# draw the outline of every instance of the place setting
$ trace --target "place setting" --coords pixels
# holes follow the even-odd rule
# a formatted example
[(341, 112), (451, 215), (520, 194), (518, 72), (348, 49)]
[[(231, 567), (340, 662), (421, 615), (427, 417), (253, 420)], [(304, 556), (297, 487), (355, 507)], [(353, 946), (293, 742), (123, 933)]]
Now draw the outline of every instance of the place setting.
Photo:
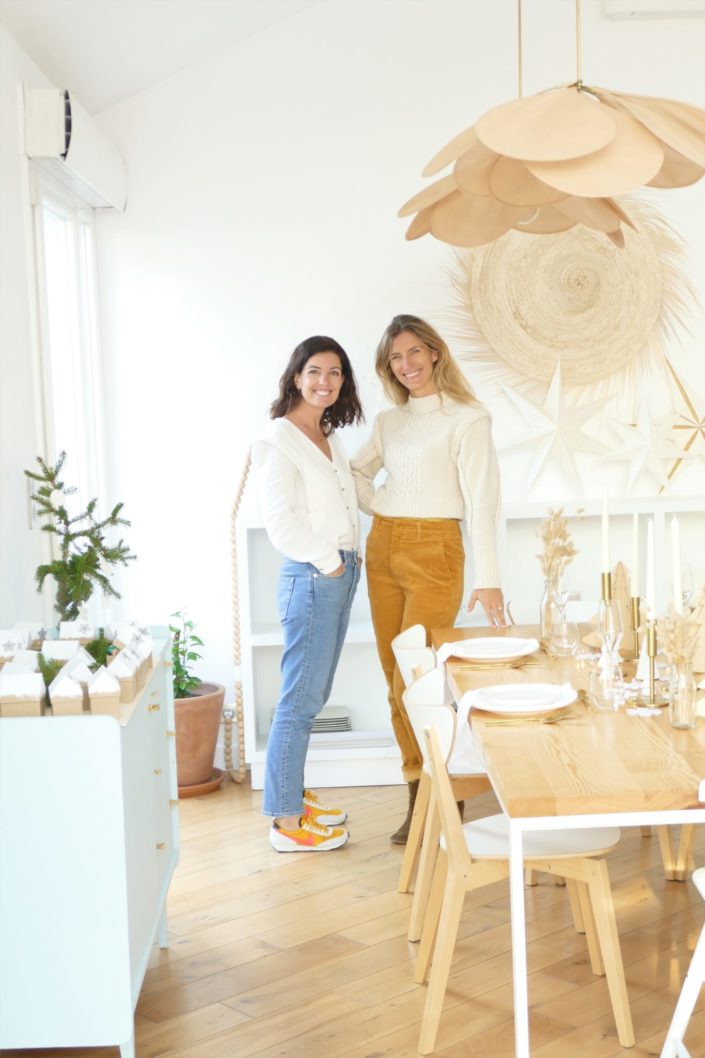
[(559, 684), (533, 683), (505, 684), (484, 687), (465, 693), (465, 703), (474, 713), (489, 714), (489, 718), (484, 715), (480, 717), (486, 726), (523, 723), (555, 723), (584, 716), (583, 712), (570, 709), (578, 699), (578, 693), (569, 682)]
[(462, 668), (481, 669), (516, 667), (525, 665), (540, 649), (540, 644), (536, 638), (508, 637), (481, 637), (444, 644), (437, 652), (437, 663), (441, 665), (450, 658), (460, 661)]

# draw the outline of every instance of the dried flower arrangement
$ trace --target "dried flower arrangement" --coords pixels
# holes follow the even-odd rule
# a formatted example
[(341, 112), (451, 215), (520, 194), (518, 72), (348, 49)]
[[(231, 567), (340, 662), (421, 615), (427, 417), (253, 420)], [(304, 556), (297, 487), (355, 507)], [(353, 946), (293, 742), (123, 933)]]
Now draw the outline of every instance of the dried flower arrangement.
[(563, 515), (563, 509), (553, 510), (549, 508), (549, 517), (542, 522), (541, 533), (541, 538), (543, 546), (543, 553), (537, 556), (539, 560), (543, 574), (551, 583), (558, 584), (567, 566), (571, 563), (577, 552), (567, 527), (567, 520)]
[(692, 661), (696, 640), (699, 630), (699, 623), (694, 614), (687, 610), (681, 613), (677, 612), (670, 606), (665, 615), (657, 620), (657, 632), (659, 649), (673, 666), (689, 665)]

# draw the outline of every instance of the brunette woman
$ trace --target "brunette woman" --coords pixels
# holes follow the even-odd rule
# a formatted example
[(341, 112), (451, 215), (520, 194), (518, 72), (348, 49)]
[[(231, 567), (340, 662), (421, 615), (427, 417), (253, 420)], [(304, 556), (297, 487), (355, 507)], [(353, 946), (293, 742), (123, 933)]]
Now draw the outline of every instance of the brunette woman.
[[(407, 817), (391, 839), (396, 844), (406, 843), (423, 761), (402, 701), (403, 682), (396, 666), (391, 644), (397, 633), (418, 622), (428, 629), (453, 625), (462, 601), (465, 560), (460, 520), (465, 520), (472, 551), (474, 579), (467, 610), (481, 604), (491, 625), (504, 626), (504, 606), (496, 555), (496, 526), (500, 501), (499, 475), (489, 413), (473, 394), (440, 335), (426, 321), (412, 315), (398, 315), (388, 325), (377, 348), (375, 369), (394, 407), (377, 415), (370, 440), (352, 462), (361, 509), (375, 516), (366, 550), (368, 588), (378, 652), (388, 687), (392, 724), (402, 757), (402, 773), (410, 788)], [(375, 488), (373, 481), (381, 468), (387, 472), (383, 484)]]
[(363, 418), (350, 360), (340, 344), (330, 337), (312, 336), (297, 346), (280, 381), (279, 395), (270, 408), (272, 423), (252, 449), (260, 502), (269, 539), (285, 557), (279, 580), (278, 607), (284, 638), (280, 692), (267, 745), (263, 813), (273, 818), (269, 841), (277, 851), (327, 851), (342, 846), (348, 839), (345, 811), (324, 806), (313, 792), (304, 788), (304, 767), (313, 721), (329, 697), (359, 577), (359, 531), (357, 502), (349, 462), (334, 431)]

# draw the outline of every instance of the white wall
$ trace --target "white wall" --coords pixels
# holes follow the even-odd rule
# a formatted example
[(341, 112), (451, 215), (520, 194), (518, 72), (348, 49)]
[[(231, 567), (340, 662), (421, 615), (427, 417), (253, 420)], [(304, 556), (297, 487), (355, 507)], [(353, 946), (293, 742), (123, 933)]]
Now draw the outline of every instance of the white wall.
[[(210, 673), (228, 679), (230, 649), (229, 511), (245, 452), (276, 391), (278, 378), (294, 344), (309, 333), (331, 333), (353, 356), (370, 420), (380, 397), (371, 376), (374, 343), (391, 316), (401, 310), (428, 316), (445, 329), (452, 297), (445, 273), (451, 251), (431, 238), (406, 244), (396, 210), (422, 183), (419, 170), (439, 147), (487, 108), (516, 94), (515, 2), (342, 2), (312, 8), (246, 44), (150, 89), (100, 116), (129, 161), (130, 193), (127, 213), (100, 219), (99, 232), (113, 498), (123, 499), (134, 524), (128, 539), (140, 558), (123, 581), (127, 610), (152, 619), (185, 604), (208, 640)], [(596, 0), (583, 5), (583, 76), (587, 83), (705, 103), (704, 21), (608, 22)], [(539, 0), (525, 7), (524, 93), (574, 79), (573, 5), (561, 0)], [(702, 292), (705, 274), (705, 186), (663, 195), (669, 213), (690, 245), (692, 277)], [(701, 319), (673, 356), (705, 390)], [(527, 454), (505, 459), (505, 498), (522, 499)], [(571, 495), (565, 483), (548, 474), (536, 493), (557, 502)], [(498, 432), (517, 427), (492, 391), (483, 394), (492, 406)], [(588, 487), (597, 491), (605, 468), (592, 466)], [(609, 472), (624, 480), (624, 466)], [(347, 430), (350, 448), (359, 439)]]
[(49, 81), (0, 25), (0, 627), (10, 626), (18, 619), (43, 620), (45, 616), (42, 600), (34, 589), (33, 572), (42, 559), (42, 544), (39, 529), (29, 529), (27, 492), (23, 469), (35, 467), (35, 458), (41, 452), (35, 412), (35, 393), (32, 364), (34, 305), (31, 268), (31, 224), (26, 171), (18, 113), (17, 84), (23, 79), (38, 87), (46, 87)]

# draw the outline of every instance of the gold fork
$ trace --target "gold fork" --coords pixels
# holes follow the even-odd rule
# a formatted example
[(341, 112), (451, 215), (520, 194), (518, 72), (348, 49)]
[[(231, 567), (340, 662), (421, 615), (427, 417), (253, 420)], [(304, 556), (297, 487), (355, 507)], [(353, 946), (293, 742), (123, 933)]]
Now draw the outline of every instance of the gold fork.
[(555, 724), (563, 721), (582, 718), (586, 714), (578, 712), (573, 712), (569, 713), (555, 713), (539, 716), (511, 717), (507, 717), (499, 719), (484, 721), (485, 726), (528, 724)]

